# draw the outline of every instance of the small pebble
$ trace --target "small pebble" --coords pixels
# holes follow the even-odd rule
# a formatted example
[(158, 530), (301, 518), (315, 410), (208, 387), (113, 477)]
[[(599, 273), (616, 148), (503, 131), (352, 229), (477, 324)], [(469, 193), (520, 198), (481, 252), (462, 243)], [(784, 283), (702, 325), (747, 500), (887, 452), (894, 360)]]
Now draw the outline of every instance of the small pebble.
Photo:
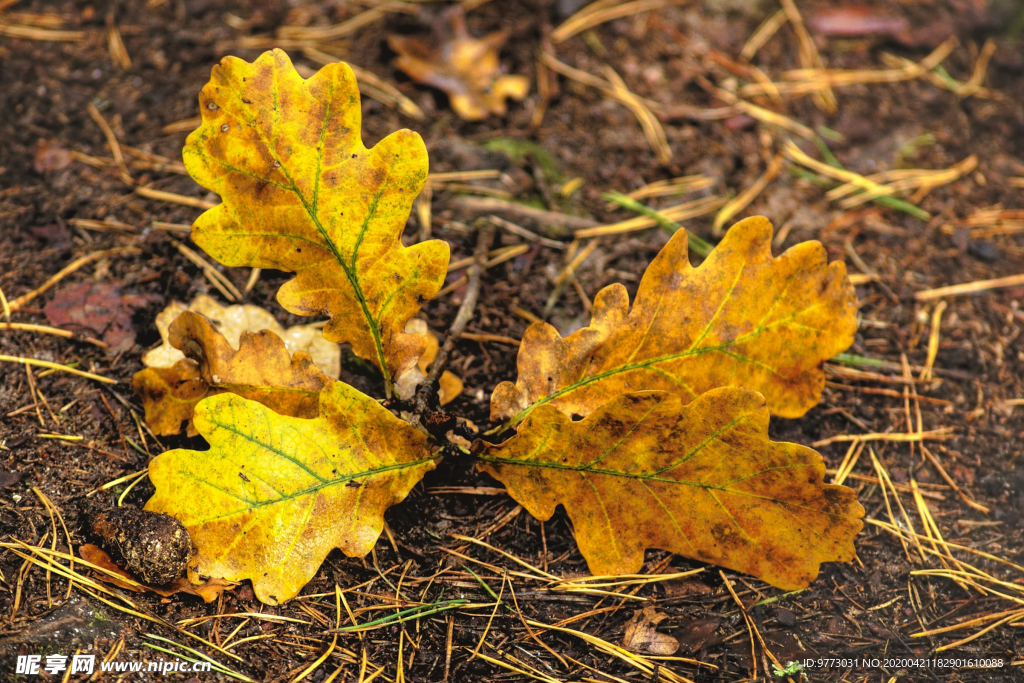
[(982, 240), (973, 240), (968, 245), (967, 250), (969, 254), (982, 261), (990, 263), (998, 261), (1002, 255), (1001, 250), (994, 244), (990, 242)]
[(776, 612), (776, 618), (781, 625), (788, 627), (795, 626), (796, 622), (795, 614), (791, 610), (784, 608), (779, 608)]

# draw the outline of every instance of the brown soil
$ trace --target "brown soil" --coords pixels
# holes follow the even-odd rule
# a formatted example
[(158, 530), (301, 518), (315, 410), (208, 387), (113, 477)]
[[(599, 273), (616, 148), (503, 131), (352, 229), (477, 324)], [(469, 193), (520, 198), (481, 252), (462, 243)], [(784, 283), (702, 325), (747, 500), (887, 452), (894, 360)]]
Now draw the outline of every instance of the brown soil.
[[(112, 157), (103, 134), (86, 109), (91, 102), (109, 123), (121, 144), (177, 160), (187, 131), (164, 133), (162, 127), (197, 115), (196, 97), (212, 66), (226, 53), (252, 60), (262, 50), (240, 47), (242, 39), (288, 24), (335, 24), (358, 12), (358, 3), (201, 0), (100, 3), (22, 0), (0, 13), (0, 285), (9, 300), (33, 290), (75, 258), (113, 247), (137, 247), (82, 268), (14, 314), (12, 321), (48, 325), (44, 307), (65, 287), (102, 280), (119, 286), (136, 343), (115, 356), (80, 340), (0, 329), (0, 354), (71, 363), (118, 381), (109, 386), (64, 373), (32, 373), (45, 405), (35, 407), (24, 367), (0, 362), (0, 535), (49, 548), (51, 519), (36, 489), (62, 513), (75, 547), (89, 541), (86, 496), (105, 483), (145, 468), (151, 455), (179, 446), (202, 447), (202, 439), (142, 437), (132, 416), (143, 414), (129, 384), (143, 351), (158, 341), (153, 318), (167, 303), (217, 291), (171, 242), (187, 236), (151, 228), (153, 220), (188, 225), (199, 210), (139, 197), (120, 179), (116, 165), (85, 162)], [(984, 82), (1000, 99), (962, 98), (925, 80), (839, 89), (837, 114), (824, 114), (810, 98), (760, 103), (811, 127), (826, 126), (844, 136), (830, 148), (847, 168), (866, 174), (893, 167), (945, 168), (974, 153), (977, 171), (920, 199), (929, 221), (875, 203), (844, 213), (813, 181), (783, 172), (741, 215), (763, 213), (788, 232), (777, 249), (819, 238), (836, 260), (855, 253), (879, 280), (858, 286), (863, 323), (851, 353), (916, 366), (925, 364), (932, 309), (912, 296), (922, 289), (1024, 273), (1024, 232), (973, 239), (958, 223), (983, 207), (1021, 208), (1024, 171), (1024, 45), (1012, 32), (1024, 18), (1012, 1), (900, 0), (871, 5), (908, 20), (904, 33), (820, 39), (822, 54), (832, 68), (878, 68), (886, 50), (917, 61), (952, 32), (962, 41), (944, 65), (958, 81), (969, 78), (981, 45), (990, 37), (999, 45)], [(386, 517), (396, 545), (383, 536), (371, 558), (331, 555), (302, 595), (324, 595), (263, 607), (245, 583), (209, 605), (192, 596), (130, 595), (138, 611), (165, 622), (219, 614), (259, 611), (299, 619), (302, 623), (249, 620), (232, 638), (254, 638), (232, 650), (236, 660), (160, 624), (134, 617), (75, 590), (9, 551), (0, 552), (0, 678), (12, 676), (14, 654), (81, 651), (103, 656), (123, 637), (120, 659), (158, 659), (147, 633), (186, 643), (255, 680), (289, 681), (326, 650), (335, 615), (333, 588), (367, 584), (347, 597), (352, 608), (392, 603), (400, 575), (404, 599), (429, 602), (458, 597), (493, 602), (467, 567), (498, 591), (502, 574), (444, 552), (464, 545), (469, 556), (514, 572), (519, 567), (497, 553), (456, 541), (451, 534), (486, 535), (486, 542), (564, 577), (587, 573), (564, 511), (543, 525), (524, 513), (466, 458), (448, 458)], [(408, 15), (388, 15), (334, 45), (338, 54), (398, 85), (428, 116), (419, 122), (364, 97), (364, 137), (368, 145), (401, 126), (422, 132), (436, 172), (501, 167), (516, 198), (607, 223), (631, 216), (607, 209), (599, 193), (697, 172), (719, 179), (715, 191), (735, 193), (751, 185), (786, 135), (742, 115), (712, 122), (673, 117), (664, 124), (673, 161), (660, 165), (629, 110), (584, 86), (562, 79), (539, 127), (530, 126), (539, 94), (482, 123), (461, 122), (443, 97), (394, 71), (384, 35), (416, 24)], [(1024, 407), (1003, 404), (1024, 394), (1024, 286), (947, 299), (933, 383), (919, 384), (923, 428), (953, 427), (955, 437), (929, 445), (960, 488), (992, 511), (987, 515), (967, 506), (920, 453), (905, 443), (874, 442), (875, 452), (898, 486), (918, 483), (945, 539), (1021, 564), (1024, 535)], [(811, 658), (922, 658), (981, 627), (923, 638), (910, 634), (1013, 608), (1016, 603), (911, 572), (941, 564), (905, 551), (897, 538), (869, 524), (857, 540), (858, 562), (826, 565), (811, 588), (792, 596), (743, 575), (735, 586), (768, 649), (782, 662)], [(489, 628), (484, 655), (564, 681), (656, 680), (568, 634), (540, 633), (543, 648), (515, 613), (486, 609), (440, 612), (401, 626), (341, 637), (330, 659), (305, 680), (322, 682), (353, 652), (386, 669), (378, 680), (395, 680), (400, 651), (405, 681), (533, 681), (471, 654)], [(721, 85), (732, 76), (713, 53), (734, 57), (775, 4), (708, 1), (615, 20), (558, 46), (559, 59), (592, 73), (611, 63), (636, 93), (669, 106), (720, 107), (697, 83), (702, 75)], [(734, 681), (767, 676), (760, 643), (753, 663), (748, 627), (713, 566), (695, 580), (642, 588), (643, 605), (623, 598), (546, 592), (519, 578), (512, 583), (523, 616), (549, 624), (581, 615), (568, 626), (618, 644), (634, 611), (648, 604), (669, 615), (658, 627), (680, 639), (682, 655), (719, 668), (663, 663), (694, 681)], [(902, 383), (832, 375), (821, 404), (800, 420), (773, 420), (772, 438), (808, 444), (833, 435), (908, 430)], [(528, 323), (513, 307), (541, 315), (562, 261), (554, 250), (539, 248), (488, 271), (470, 332), (520, 338)], [(807, 670), (814, 681), (1011, 681), (1024, 675), (1021, 629), (1003, 625), (944, 655), (1001, 659), (1008, 665), (995, 669), (870, 667)], [(508, 31), (502, 68), (535, 77), (535, 54), (566, 2), (488, 2), (468, 13), (470, 32)], [(450, 365), (467, 389), (447, 410), (485, 426), (490, 389), (516, 374), (514, 345), (461, 340)], [(615, 280), (635, 291), (639, 275), (667, 237), (653, 229), (605, 240), (576, 273), (587, 297)], [(472, 216), (458, 208), (449, 193), (434, 194), (434, 236), (450, 241), (454, 260), (473, 252)], [(3, 25), (46, 22), (16, 13), (57, 13), (63, 30), (85, 31), (81, 41), (44, 41), (4, 35)], [(800, 66), (795, 35), (785, 26), (754, 60), (772, 77)], [(136, 184), (213, 200), (186, 175), (131, 165)], [(565, 334), (589, 321), (580, 296), (567, 287), (547, 319)], [(286, 324), (298, 324), (273, 299), (286, 274), (265, 271), (246, 300), (269, 308)], [(879, 486), (853, 478), (868, 518), (889, 520)], [(443, 334), (455, 314), (460, 292), (425, 306), (432, 327)], [(108, 11), (120, 29), (132, 66), (114, 66), (104, 30)], [(200, 638), (218, 644), (242, 621), (223, 617), (190, 628)], [(645, 570), (682, 571), (702, 565), (651, 550)], [(1020, 583), (1024, 575), (996, 562), (965, 554), (963, 559), (1005, 580)], [(482, 145), (529, 141), (542, 149), (511, 158)], [(346, 363), (344, 378), (369, 391), (374, 384), (355, 363)], [(124, 504), (142, 506), (153, 491), (146, 480), (125, 496)], [(840, 464), (847, 443), (820, 448), (829, 469)], [(75, 219), (121, 221), (129, 230), (89, 229)], [(567, 201), (558, 197), (560, 183), (579, 176), (584, 186)], [(225, 267), (224, 274), (241, 289), (250, 273)], [(923, 527), (909, 492), (902, 497), (917, 531)], [(711, 240), (709, 216), (686, 225)], [(866, 450), (853, 474), (875, 476)], [(800, 2), (807, 18), (835, 3)], [(360, 681), (358, 664), (349, 664), (337, 681)], [(482, 487), (471, 493), (437, 493), (438, 487)], [(125, 488), (119, 486), (95, 494), (111, 503)], [(45, 433), (73, 434), (80, 442), (42, 438)], [(891, 366), (860, 368), (896, 378)], [(414, 215), (406, 237), (412, 241), (420, 228)], [(296, 63), (318, 67), (292, 49)], [(502, 245), (522, 241), (505, 232)], [(217, 673), (198, 680), (231, 680)]]

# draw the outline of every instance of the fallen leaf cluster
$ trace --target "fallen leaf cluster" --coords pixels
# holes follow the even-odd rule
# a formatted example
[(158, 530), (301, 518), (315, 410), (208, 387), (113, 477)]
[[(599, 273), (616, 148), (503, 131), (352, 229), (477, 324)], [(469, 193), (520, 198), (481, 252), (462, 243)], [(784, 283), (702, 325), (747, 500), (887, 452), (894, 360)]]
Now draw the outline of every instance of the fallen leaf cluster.
[(645, 271), (631, 309), (624, 286), (610, 285), (596, 295), (591, 325), (564, 338), (547, 323), (534, 323), (526, 332), (518, 357), (519, 381), (501, 383), (492, 394), (492, 419), (509, 418), (507, 426), (520, 425), (515, 437), (486, 449), (479, 467), (505, 484), (511, 496), (543, 521), (562, 503), (572, 520), (580, 549), (595, 575), (639, 572), (645, 548), (659, 548), (758, 576), (772, 585), (792, 589), (804, 587), (817, 575), (820, 562), (852, 559), (863, 512), (851, 489), (823, 484), (824, 468), (820, 455), (808, 448), (768, 440), (768, 413), (798, 418), (819, 401), (824, 382), (821, 363), (850, 346), (856, 326), (856, 299), (842, 263), (828, 264), (823, 247), (814, 241), (797, 245), (776, 259), (770, 254), (771, 224), (756, 216), (735, 224), (699, 268), (689, 265), (686, 231), (678, 231)]
[[(768, 439), (769, 415), (799, 417), (821, 400), (823, 362), (851, 345), (856, 326), (856, 300), (842, 263), (829, 264), (820, 243), (803, 243), (773, 258), (769, 221), (754, 217), (736, 224), (700, 266), (690, 266), (686, 232), (680, 229), (646, 270), (632, 304), (623, 285), (610, 285), (597, 295), (590, 325), (564, 338), (546, 322), (530, 326), (519, 349), (517, 381), (498, 385), (490, 402), (496, 438), (473, 445), (480, 469), (504, 483), (510, 495), (542, 521), (564, 505), (581, 551), (593, 574), (636, 573), (653, 547), (754, 575), (781, 589), (802, 588), (815, 578), (822, 562), (851, 560), (863, 511), (850, 488), (824, 484), (822, 457), (810, 448)], [(223, 60), (200, 95), (202, 125), (187, 140), (183, 157), (193, 178), (223, 199), (194, 223), (192, 239), (223, 265), (288, 270), (296, 275), (278, 291), (278, 301), (293, 314), (327, 316), (322, 335), (332, 343), (345, 343), (380, 370), (386, 397), (411, 398), (424, 378), (439, 344), (415, 313), (438, 290), (446, 274), (449, 246), (435, 239), (406, 248), (399, 239), (427, 172), (426, 150), (418, 134), (402, 129), (367, 150), (360, 141), (360, 99), (350, 67), (331, 63), (306, 81), (299, 77), (285, 53), (274, 49), (250, 63), (230, 57)], [(382, 531), (384, 510), (406, 497), (448, 447), (368, 396), (318, 370), (304, 350), (289, 351), (275, 331), (239, 332), (237, 347), (202, 312), (180, 311), (166, 329), (167, 347), (184, 355), (170, 367), (151, 367), (135, 376), (150, 426), (161, 433), (176, 433), (185, 419), (210, 445), (209, 451), (175, 449), (153, 459), (149, 473), (156, 490), (146, 509), (171, 515), (185, 524), (196, 548), (190, 572), (232, 581), (251, 580), (257, 597), (273, 604), (295, 597), (334, 547), (353, 557), (368, 554)], [(655, 633), (656, 615), (637, 619), (635, 647), (667, 652), (672, 644)], [(440, 378), (444, 402), (462, 390), (451, 375)]]

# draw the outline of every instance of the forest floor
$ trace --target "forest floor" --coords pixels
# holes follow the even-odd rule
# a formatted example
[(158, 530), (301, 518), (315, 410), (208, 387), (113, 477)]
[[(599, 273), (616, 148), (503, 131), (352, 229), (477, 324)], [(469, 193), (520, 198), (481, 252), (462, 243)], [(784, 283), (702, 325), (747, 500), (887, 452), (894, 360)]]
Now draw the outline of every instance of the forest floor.
[[(9, 321), (48, 326), (47, 303), (84, 284), (113, 283), (116, 297), (98, 304), (121, 312), (93, 329), (80, 316), (75, 338), (0, 328), (0, 678), (12, 680), (15, 655), (83, 652), (118, 660), (147, 661), (200, 652), (222, 668), (195, 680), (319, 681), (741, 681), (1011, 681), (1024, 675), (1024, 348), (1024, 14), (1017, 3), (980, 0), (888, 0), (865, 4), (799, 1), (807, 38), (775, 1), (638, 2), (623, 16), (556, 41), (551, 32), (582, 4), (570, 1), (466, 2), (470, 34), (507, 31), (501, 69), (530, 77), (532, 92), (503, 115), (466, 123), (453, 113), (444, 94), (413, 82), (395, 68), (385, 35), (419, 30), (426, 22), (410, 3), (186, 0), (111, 3), (0, 0), (0, 289), (14, 305)], [(446, 409), (487, 428), (492, 387), (516, 376), (517, 343), (531, 321), (542, 317), (565, 334), (588, 324), (592, 298), (604, 285), (622, 281), (633, 295), (645, 267), (669, 237), (659, 226), (572, 241), (579, 225), (612, 225), (637, 215), (601, 197), (686, 175), (709, 179), (692, 195), (644, 198), (655, 209), (754, 190), (734, 218), (762, 214), (774, 221), (776, 254), (801, 241), (821, 240), (832, 259), (846, 259), (860, 298), (860, 329), (844, 362), (829, 362), (823, 400), (802, 419), (772, 421), (772, 439), (817, 446), (830, 473), (855, 489), (867, 512), (854, 563), (826, 565), (810, 588), (794, 593), (660, 551), (648, 551), (644, 581), (583, 592), (552, 591), (546, 573), (565, 579), (588, 573), (564, 510), (541, 524), (465, 458), (448, 458), (385, 517), (390, 531), (363, 560), (332, 553), (299, 597), (280, 606), (262, 605), (244, 583), (209, 604), (187, 595), (129, 594), (76, 568), (74, 585), (44, 558), (88, 542), (86, 497), (142, 507), (154, 488), (138, 476), (162, 450), (204, 443), (184, 435), (157, 439), (139, 425), (144, 412), (130, 385), (144, 352), (159, 342), (154, 316), (173, 300), (187, 302), (204, 292), (229, 303), (181, 248), (203, 203), (217, 200), (183, 173), (180, 149), (198, 114), (197, 97), (213, 66), (228, 53), (250, 61), (274, 45), (286, 49), (299, 67), (314, 71), (326, 55), (349, 61), (383, 80), (386, 92), (362, 100), (367, 145), (402, 127), (422, 133), (434, 173), (497, 169), (496, 178), (435, 185), (410, 217), (406, 244), (430, 234), (451, 244), (452, 261), (473, 255), (476, 218), (493, 214), (565, 243), (559, 250), (500, 229), (494, 248), (527, 245), (483, 274), (480, 303), (449, 364), (466, 388)], [(952, 169), (897, 193), (901, 199), (846, 206), (825, 194), (841, 181), (781, 154), (790, 138), (809, 156), (865, 176), (893, 169)], [(648, 606), (667, 616), (657, 627), (680, 642), (674, 659), (616, 650), (634, 613)], [(287, 326), (309, 321), (285, 313), (273, 299), (286, 273), (216, 267), (248, 302), (267, 307)], [(330, 638), (336, 618), (335, 585), (360, 622), (392, 615), (380, 628)], [(423, 308), (431, 327), (443, 337), (465, 291), (457, 286)], [(712, 243), (719, 202), (708, 200), (681, 223)], [(472, 603), (400, 623), (393, 609), (455, 599)], [(826, 89), (821, 76), (786, 73), (815, 65), (814, 46), (828, 68), (848, 70)], [(43, 360), (115, 380), (112, 384), (36, 365), (28, 371), (11, 358)], [(773, 663), (824, 659), (858, 660), (778, 674)], [(634, 95), (631, 109), (612, 96), (607, 64)], [(563, 226), (522, 213), (523, 204), (570, 217)], [(907, 660), (958, 657), (950, 666), (915, 668)], [(70, 264), (80, 266), (28, 300), (21, 300)], [(577, 71), (538, 66), (542, 49)], [(101, 680), (159, 680), (160, 674), (110, 674)], [(929, 289), (967, 283), (968, 292), (931, 296)], [(347, 361), (341, 377), (359, 385), (362, 369)], [(664, 580), (655, 577), (704, 567), (696, 576)], [(910, 67), (937, 51), (942, 66)], [(567, 255), (587, 253), (567, 274)], [(106, 350), (82, 337), (114, 340)], [(293, 27), (337, 27), (323, 34)]]

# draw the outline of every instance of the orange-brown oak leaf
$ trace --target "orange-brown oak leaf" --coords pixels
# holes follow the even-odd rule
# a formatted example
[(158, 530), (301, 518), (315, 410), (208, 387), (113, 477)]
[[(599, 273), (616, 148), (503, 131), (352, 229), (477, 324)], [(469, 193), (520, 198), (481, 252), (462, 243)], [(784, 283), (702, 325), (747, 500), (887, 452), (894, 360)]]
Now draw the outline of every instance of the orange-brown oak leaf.
[(257, 598), (275, 604), (294, 597), (312, 577), (333, 548), (355, 558), (368, 554), (382, 531), (384, 510), (403, 499), (434, 465), (425, 435), (378, 404), (375, 400), (340, 382), (334, 382), (322, 391), (319, 418), (301, 419), (279, 415), (260, 403), (226, 393), (207, 398), (197, 406), (194, 419), (197, 430), (211, 444), (208, 451), (177, 449), (160, 454), (149, 465), (149, 476), (156, 490), (145, 509), (173, 515), (185, 525), (197, 549), (192, 564), (197, 574), (235, 581), (251, 578)]
[(492, 114), (503, 115), (507, 112), (506, 99), (522, 100), (529, 93), (529, 79), (519, 75), (502, 75), (499, 65), (498, 51), (508, 38), (504, 32), (492, 33), (481, 39), (474, 39), (467, 32), (462, 8), (456, 5), (441, 13), (433, 23), (431, 33), (423, 36), (388, 35), (388, 44), (398, 54), (395, 65), (416, 81), (439, 88), (448, 94), (451, 106), (458, 116), (466, 120), (481, 120)]
[(190, 359), (182, 359), (169, 368), (147, 368), (136, 373), (132, 378), (133, 389), (142, 402), (145, 412), (145, 422), (157, 436), (170, 436), (181, 432), (183, 422), (188, 422), (187, 433), (191, 436), (195, 435), (191, 420), (195, 405), (210, 393), (210, 386), (202, 377), (198, 364)]
[(842, 262), (828, 263), (824, 247), (818, 241), (804, 242), (773, 258), (771, 252), (772, 225), (763, 217), (752, 217), (735, 224), (701, 265), (693, 268), (688, 261), (686, 231), (678, 230), (646, 270), (630, 310), (628, 294), (621, 284), (611, 284), (595, 296), (591, 325), (564, 338), (548, 323), (534, 323), (525, 332), (518, 356), (518, 381), (500, 383), (491, 396), (492, 420), (510, 419), (515, 425), (540, 405), (552, 405), (568, 415), (585, 416), (617, 394), (642, 390), (663, 390), (678, 394), (686, 403), (712, 388), (738, 385), (762, 393), (772, 414), (798, 418), (818, 402), (824, 385), (823, 362), (851, 346), (856, 328), (857, 299)]
[(725, 387), (711, 390), (686, 405), (679, 395), (658, 391), (622, 394), (576, 422), (551, 405), (541, 405), (525, 419), (515, 436), (499, 446), (489, 446), (481, 456), (481, 469), (504, 483), (510, 495), (541, 521), (549, 519), (559, 504), (564, 506), (573, 524), (577, 543), (593, 575), (637, 573), (641, 568), (646, 548), (658, 548), (753, 575), (775, 586), (791, 590), (805, 587), (817, 576), (821, 562), (851, 560), (854, 555), (853, 537), (861, 530), (864, 511), (850, 488), (822, 483), (825, 469), (819, 453), (799, 445), (768, 440), (769, 413), (761, 395), (746, 389)]
[(307, 80), (301, 78), (284, 52), (275, 48), (250, 63), (230, 56), (215, 67), (199, 98), (203, 124), (188, 137), (183, 153), (186, 169), (199, 184), (221, 196), (222, 204), (203, 213), (193, 225), (192, 239), (222, 265), (279, 269), (296, 273), (278, 292), (278, 301), (293, 314), (330, 316), (322, 332), (329, 341), (350, 343), (355, 353), (380, 367), (389, 388), (391, 378), (414, 366), (426, 345), (425, 337), (404, 333), (405, 323), (438, 291), (446, 275), (449, 252), (447, 243), (435, 239), (405, 248), (400, 239), (413, 202), (425, 183), (428, 169), (427, 153), (420, 135), (406, 129), (391, 133), (369, 150), (362, 144), (360, 100), (353, 72), (344, 62), (327, 65)]
[[(237, 351), (206, 317), (191, 311), (185, 311), (169, 326), (168, 341), (171, 346), (182, 351), (186, 357), (169, 368), (147, 368), (133, 376), (133, 387), (142, 400), (147, 423), (157, 435), (172, 435), (180, 432), (182, 422), (191, 419), (196, 404), (206, 397), (224, 392), (231, 392), (260, 402), (281, 414), (306, 418), (317, 417), (320, 391), (331, 381), (313, 362), (308, 354), (300, 351), (290, 355), (282, 339), (269, 330), (241, 333)], [(195, 435), (191, 424), (187, 433)]]
[(234, 348), (238, 348), (240, 337), (243, 332), (257, 332), (265, 329), (273, 332), (282, 339), (290, 352), (303, 351), (309, 354), (315, 364), (330, 378), (335, 379), (340, 375), (340, 346), (323, 338), (319, 325), (298, 325), (285, 329), (270, 311), (252, 304), (246, 304), (223, 306), (209, 295), (199, 294), (187, 306), (179, 301), (172, 301), (154, 319), (163, 344), (143, 354), (142, 361), (146, 367), (170, 367), (183, 358), (184, 354), (170, 343), (169, 326), (186, 310), (197, 312), (206, 317)]
[(79, 553), (84, 560), (93, 566), (98, 579), (133, 592), (144, 592), (149, 591), (167, 598), (178, 593), (194, 595), (209, 603), (217, 600), (225, 590), (231, 590), (236, 584), (220, 579), (198, 580), (194, 583), (185, 577), (178, 577), (171, 585), (166, 587), (152, 586), (140, 583), (126, 571), (117, 565), (103, 549), (93, 544), (84, 544), (79, 547)]

